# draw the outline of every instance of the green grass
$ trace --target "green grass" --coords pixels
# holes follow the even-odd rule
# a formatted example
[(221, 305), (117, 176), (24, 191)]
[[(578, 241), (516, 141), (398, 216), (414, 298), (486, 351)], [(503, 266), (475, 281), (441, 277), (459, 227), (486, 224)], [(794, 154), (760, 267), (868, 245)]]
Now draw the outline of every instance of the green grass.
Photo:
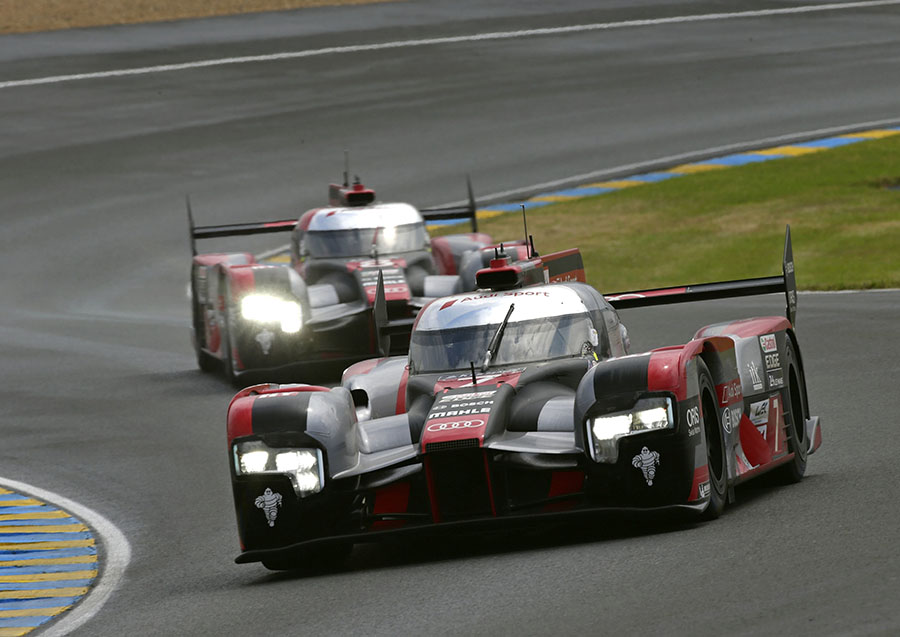
[[(541, 253), (576, 247), (582, 250), (588, 282), (606, 292), (779, 274), (785, 224), (791, 225), (798, 286), (802, 289), (835, 289), (900, 287), (900, 191), (885, 187), (900, 183), (900, 135), (797, 157), (701, 173), (528, 211), (528, 226)], [(478, 228), (498, 240), (522, 235), (521, 214), (510, 213), (481, 221)], [(437, 235), (454, 231), (443, 228)]]

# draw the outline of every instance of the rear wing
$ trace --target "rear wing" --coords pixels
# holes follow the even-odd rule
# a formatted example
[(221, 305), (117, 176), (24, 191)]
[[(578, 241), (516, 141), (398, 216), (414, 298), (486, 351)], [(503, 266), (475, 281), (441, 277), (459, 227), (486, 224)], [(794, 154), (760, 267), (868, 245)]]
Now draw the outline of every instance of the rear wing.
[(298, 222), (297, 218), (266, 222), (255, 222), (205, 226), (196, 226), (192, 213), (190, 198), (186, 196), (186, 204), (189, 227), (190, 244), (192, 256), (197, 256), (196, 243), (197, 239), (204, 239), (234, 236), (265, 234), (292, 231)]
[(476, 202), (474, 196), (470, 178), (467, 175), (467, 186), (468, 202), (466, 205), (457, 207), (429, 208), (420, 209), (420, 213), (426, 222), (430, 221), (463, 219), (469, 219), (473, 233), (478, 233), (476, 214)]
[(790, 226), (786, 225), (786, 231), (781, 276), (777, 276), (690, 285), (681, 287), (649, 289), (604, 295), (608, 302), (616, 309), (625, 309), (706, 300), (784, 292), (786, 302), (786, 316), (793, 325), (795, 321), (797, 302), (796, 285), (790, 231)]

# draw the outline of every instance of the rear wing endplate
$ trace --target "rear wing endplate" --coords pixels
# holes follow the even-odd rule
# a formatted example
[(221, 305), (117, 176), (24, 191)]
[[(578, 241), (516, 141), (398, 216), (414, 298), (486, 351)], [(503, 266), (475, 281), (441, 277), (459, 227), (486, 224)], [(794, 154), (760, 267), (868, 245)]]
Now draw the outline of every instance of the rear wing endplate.
[(298, 222), (297, 218), (266, 222), (256, 222), (203, 226), (196, 226), (192, 213), (190, 198), (186, 196), (186, 204), (189, 227), (191, 254), (196, 257), (196, 240), (224, 237), (274, 233), (292, 231)]
[(786, 302), (786, 317), (794, 325), (797, 306), (797, 297), (790, 229), (788, 224), (786, 229), (782, 268), (782, 276), (777, 276), (700, 284), (679, 287), (642, 290), (603, 295), (615, 309), (623, 309), (716, 299), (784, 292)]
[(403, 336), (408, 338), (411, 334), (416, 318), (406, 318), (389, 320), (387, 312), (387, 304), (384, 289), (383, 271), (379, 269), (376, 293), (373, 305), (373, 315), (378, 349), (382, 356), (391, 356), (391, 336)]
[(430, 221), (463, 219), (469, 219), (471, 224), (472, 232), (478, 233), (476, 213), (476, 202), (474, 196), (470, 178), (467, 176), (467, 184), (468, 202), (466, 205), (457, 207), (429, 208), (420, 209), (420, 213), (426, 222)]

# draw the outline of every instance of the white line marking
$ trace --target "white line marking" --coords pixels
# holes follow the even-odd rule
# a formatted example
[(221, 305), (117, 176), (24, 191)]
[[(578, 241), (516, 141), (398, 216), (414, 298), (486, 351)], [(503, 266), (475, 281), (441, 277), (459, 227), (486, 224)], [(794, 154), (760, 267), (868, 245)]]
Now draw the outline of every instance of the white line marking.
[(89, 524), (102, 541), (104, 550), (101, 568), (95, 583), (83, 598), (70, 611), (66, 611), (56, 623), (43, 633), (44, 637), (60, 637), (67, 635), (87, 622), (96, 615), (119, 584), (130, 561), (131, 549), (127, 539), (116, 526), (100, 514), (85, 506), (57, 494), (22, 482), (0, 477), (0, 485), (35, 496), (74, 515)]
[(739, 12), (689, 15), (650, 19), (576, 25), (502, 32), (493, 32), (460, 36), (398, 41), (304, 50), (260, 55), (200, 60), (188, 62), (117, 70), (4, 81), (0, 83), (0, 89), (84, 80), (168, 72), (209, 67), (285, 60), (330, 55), (470, 42), (512, 39), (546, 35), (554, 35), (626, 28), (773, 16), (800, 14), (894, 5), (900, 4), (900, 0), (865, 0), (857, 2), (847, 2)]
[[(610, 177), (623, 178), (650, 170), (654, 171), (663, 170), (679, 164), (693, 162), (739, 152), (747, 152), (790, 143), (834, 136), (841, 134), (900, 124), (900, 119), (894, 118), (817, 129), (712, 147), (657, 158), (640, 162), (616, 166), (504, 191), (477, 196), (478, 208), (490, 207), (490, 203), (497, 203), (521, 195), (536, 196), (545, 192), (587, 183)], [(437, 205), (440, 207), (453, 207), (467, 204), (469, 200), (458, 200)]]

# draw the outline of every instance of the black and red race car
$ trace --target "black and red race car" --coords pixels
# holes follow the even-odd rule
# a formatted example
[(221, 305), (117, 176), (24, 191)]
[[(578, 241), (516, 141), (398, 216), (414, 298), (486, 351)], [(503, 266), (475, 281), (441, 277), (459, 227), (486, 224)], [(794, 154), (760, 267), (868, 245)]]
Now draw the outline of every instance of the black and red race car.
[[(407, 334), (417, 311), (429, 299), (475, 288), (475, 273), (491, 259), (491, 237), (478, 232), (471, 186), (468, 207), (419, 209), (405, 203), (376, 203), (375, 193), (358, 182), (354, 184), (330, 185), (330, 206), (309, 210), (299, 218), (269, 222), (196, 227), (188, 205), (193, 260), (191, 274), (192, 336), (199, 367), (207, 372), (221, 367), (234, 384), (248, 372), (264, 373), (269, 381), (285, 373), (298, 380), (315, 372), (314, 362), (344, 363), (339, 367), (377, 354), (372, 308), (378, 277), (383, 275), (387, 313), (395, 322), (406, 318)], [(251, 252), (197, 254), (196, 241), (200, 239), (290, 231), (289, 263), (260, 262)], [(426, 221), (469, 218), (473, 232), (428, 239)], [(526, 249), (522, 241), (508, 248), (523, 257)], [(395, 339), (395, 352), (405, 352), (405, 344)]]
[[(478, 274), (479, 291), (437, 298), (418, 312), (407, 357), (387, 357), (357, 363), (345, 371), (341, 386), (331, 389), (305, 385), (259, 385), (242, 390), (231, 402), (227, 418), (228, 452), (241, 547), (238, 563), (258, 561), (272, 569), (300, 567), (313, 555), (336, 557), (354, 543), (412, 534), (473, 529), (502, 522), (517, 523), (593, 510), (681, 511), (712, 519), (721, 513), (735, 485), (772, 470), (790, 482), (802, 479), (809, 455), (821, 445), (819, 418), (809, 413), (803, 360), (794, 326), (796, 291), (788, 227), (782, 276), (604, 295), (585, 283), (578, 251), (531, 258), (513, 265), (501, 255)], [(634, 354), (616, 308), (778, 292), (786, 294), (787, 316), (766, 316), (703, 327), (685, 344)], [(380, 288), (375, 302), (379, 334), (388, 334), (391, 327)]]

